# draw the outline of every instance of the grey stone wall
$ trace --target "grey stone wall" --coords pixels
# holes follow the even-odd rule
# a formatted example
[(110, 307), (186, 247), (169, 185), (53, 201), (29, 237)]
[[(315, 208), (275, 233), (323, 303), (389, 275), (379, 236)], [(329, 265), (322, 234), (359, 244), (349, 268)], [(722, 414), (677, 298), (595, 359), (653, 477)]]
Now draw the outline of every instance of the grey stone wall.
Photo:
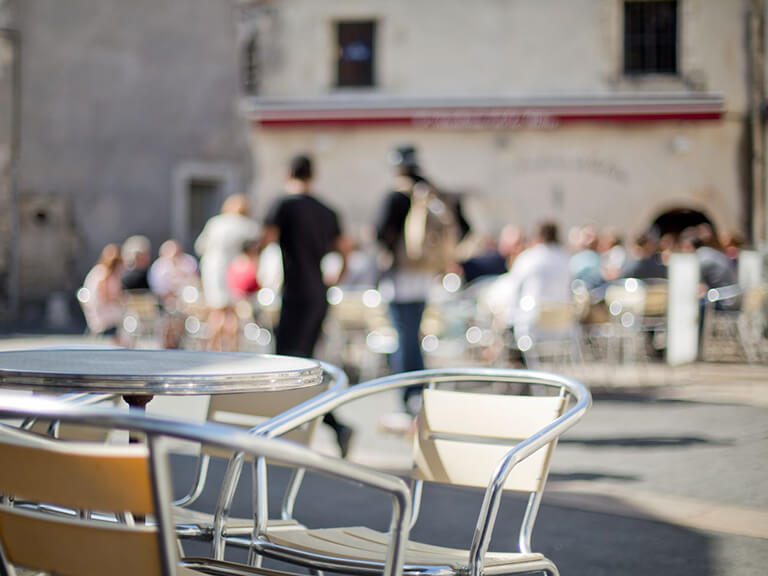
[(4, 317), (9, 309), (9, 277), (11, 268), (12, 224), (13, 209), (12, 196), (12, 174), (11, 167), (13, 136), (14, 72), (16, 50), (15, 12), (12, 0), (0, 0), (0, 318)]
[(174, 212), (173, 175), (178, 166), (190, 162), (210, 162), (232, 166), (246, 185), (250, 177), (247, 129), (237, 110), (239, 86), (236, 16), (232, 2), (203, 0), (25, 0), (20, 4), (22, 101), (21, 119), (19, 264), (22, 300), (37, 302), (56, 290), (72, 293), (107, 242), (120, 242), (133, 233), (148, 235), (155, 249), (170, 236)]

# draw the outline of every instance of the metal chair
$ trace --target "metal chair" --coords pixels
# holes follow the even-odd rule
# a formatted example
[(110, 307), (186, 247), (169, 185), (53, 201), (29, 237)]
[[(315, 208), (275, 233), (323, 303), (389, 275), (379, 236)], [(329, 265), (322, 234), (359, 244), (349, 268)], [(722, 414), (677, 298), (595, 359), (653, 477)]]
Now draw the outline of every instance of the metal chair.
[(380, 375), (385, 366), (385, 356), (380, 352), (377, 339), (381, 333), (387, 333), (390, 329), (387, 308), (379, 291), (372, 287), (345, 287), (333, 286), (328, 291), (329, 310), (323, 326), (324, 337), (323, 344), (323, 356), (345, 368), (350, 374), (358, 374), (362, 380)]
[(766, 356), (764, 348), (766, 327), (766, 304), (768, 300), (768, 286), (760, 285), (745, 291), (741, 304), (741, 312), (738, 319), (738, 329), (740, 338), (749, 362), (753, 363), (763, 361)]
[[(407, 486), (400, 479), (321, 455), (293, 443), (254, 437), (235, 428), (214, 424), (197, 425), (113, 410), (79, 406), (49, 398), (11, 395), (3, 397), (0, 418), (35, 418), (137, 431), (145, 435), (148, 443), (125, 446), (110, 446), (58, 441), (0, 425), (0, 459), (9, 465), (0, 466), (0, 573), (13, 576), (17, 567), (72, 576), (130, 575), (221, 574), (234, 575), (261, 574), (272, 576), (284, 573), (203, 558), (179, 559), (171, 515), (169, 468), (164, 439), (169, 437), (206, 444), (258, 458), (267, 458), (368, 485), (393, 497), (392, 544), (388, 553), (386, 573), (391, 576), (401, 573), (404, 543), (407, 539), (410, 508)], [(141, 520), (152, 515), (154, 522)]]
[(749, 362), (758, 361), (760, 336), (754, 331), (759, 329), (760, 319), (764, 297), (764, 289), (756, 288), (745, 294), (740, 285), (734, 284), (708, 290), (704, 299), (700, 349), (703, 360), (722, 359), (728, 354), (731, 358), (740, 358), (742, 354)]
[[(344, 372), (331, 364), (323, 363), (324, 377), (321, 385), (287, 391), (251, 393), (224, 395), (211, 395), (207, 415), (208, 421), (250, 429), (250, 434), (257, 434), (265, 422), (303, 403), (317, 401), (317, 396), (332, 393), (338, 393), (347, 388), (348, 380)], [(209, 513), (194, 510), (189, 507), (197, 501), (205, 489), (211, 457), (215, 456), (235, 459), (231, 466), (242, 468), (244, 455), (233, 455), (232, 451), (226, 451), (210, 446), (203, 446), (197, 463), (194, 481), (189, 493), (174, 502), (173, 513), (178, 537), (199, 540), (212, 540), (214, 527), (217, 523), (223, 533), (230, 535), (249, 535), (253, 529), (253, 518), (233, 518), (221, 511), (217, 517)], [(285, 519), (292, 518), (293, 506), (304, 477), (304, 471), (299, 469), (294, 471), (286, 489), (282, 514)], [(321, 418), (316, 418), (291, 431), (285, 438), (303, 445), (310, 445), (314, 434), (321, 422)], [(258, 463), (256, 481), (266, 494), (267, 488), (267, 462), (262, 458)]]
[(516, 325), (513, 330), (515, 347), (522, 353), (527, 368), (537, 368), (541, 363), (542, 359), (548, 360), (554, 364), (561, 363), (579, 364), (582, 360), (581, 336), (576, 307), (571, 302), (559, 303), (552, 303), (542, 302), (536, 307), (534, 320), (521, 326)]
[(624, 363), (636, 361), (638, 343), (646, 341), (641, 339), (651, 335), (656, 338), (664, 336), (666, 329), (666, 318), (668, 295), (667, 281), (663, 279), (642, 280), (634, 278), (627, 278), (608, 285), (605, 291), (605, 301), (611, 317), (613, 329), (609, 346), (609, 358), (617, 363), (620, 349)]
[(158, 347), (162, 344), (166, 321), (157, 298), (153, 293), (143, 290), (125, 290), (122, 297), (123, 315), (120, 329), (122, 336), (122, 340), (128, 348), (137, 348), (146, 340), (147, 344)]
[[(472, 546), (466, 551), (409, 541), (405, 546), (405, 574), (456, 575), (475, 576), (535, 572), (559, 573), (553, 562), (531, 549), (532, 532), (547, 476), (552, 450), (558, 437), (581, 418), (591, 404), (590, 393), (581, 384), (559, 376), (529, 371), (493, 369), (462, 369), (458, 370), (431, 370), (397, 375), (360, 384), (342, 393), (328, 395), (324, 400), (297, 407), (262, 427), (260, 433), (269, 436), (281, 435), (341, 405), (373, 394), (411, 385), (426, 385), (415, 441), (412, 491), (413, 511), (411, 526), (418, 520), (423, 481), (483, 487), (486, 493), (478, 516)], [(269, 525), (262, 513), (257, 519), (253, 537), (227, 536), (218, 531), (215, 535), (215, 558), (223, 557), (224, 544), (249, 548), (251, 562), (258, 565), (262, 555), (304, 566), (316, 571), (326, 570), (352, 574), (381, 574), (386, 566), (387, 543), (393, 536), (363, 527), (309, 529), (295, 521), (291, 524)], [(529, 493), (528, 503), (520, 528), (518, 550), (513, 552), (489, 552), (488, 548), (504, 489)], [(503, 384), (512, 389), (520, 385), (539, 386), (554, 392), (548, 396), (518, 396), (488, 392)], [(225, 508), (232, 501), (225, 498), (219, 504)], [(257, 494), (260, 505), (264, 505), (264, 498)]]

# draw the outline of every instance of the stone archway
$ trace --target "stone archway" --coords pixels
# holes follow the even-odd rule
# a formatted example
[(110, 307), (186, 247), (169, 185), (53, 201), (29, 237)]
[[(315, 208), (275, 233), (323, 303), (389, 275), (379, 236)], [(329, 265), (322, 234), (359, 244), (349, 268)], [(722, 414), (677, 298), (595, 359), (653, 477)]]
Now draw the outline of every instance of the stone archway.
[(654, 219), (649, 229), (650, 233), (658, 238), (666, 234), (678, 235), (684, 229), (692, 226), (696, 226), (700, 224), (708, 224), (716, 235), (717, 231), (715, 225), (711, 219), (703, 212), (698, 210), (680, 207), (672, 209), (666, 210)]

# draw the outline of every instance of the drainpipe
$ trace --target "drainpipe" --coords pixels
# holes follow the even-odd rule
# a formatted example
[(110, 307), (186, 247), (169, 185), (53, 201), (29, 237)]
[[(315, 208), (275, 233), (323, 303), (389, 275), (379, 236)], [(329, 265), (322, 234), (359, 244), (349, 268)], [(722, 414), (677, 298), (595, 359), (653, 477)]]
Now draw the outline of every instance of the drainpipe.
[(750, 166), (752, 197), (752, 241), (755, 247), (759, 249), (766, 245), (766, 223), (768, 219), (766, 214), (764, 150), (765, 139), (764, 126), (762, 120), (762, 107), (764, 99), (764, 48), (763, 27), (764, 15), (763, 0), (751, 0), (749, 5), (748, 24), (749, 100), (750, 150)]

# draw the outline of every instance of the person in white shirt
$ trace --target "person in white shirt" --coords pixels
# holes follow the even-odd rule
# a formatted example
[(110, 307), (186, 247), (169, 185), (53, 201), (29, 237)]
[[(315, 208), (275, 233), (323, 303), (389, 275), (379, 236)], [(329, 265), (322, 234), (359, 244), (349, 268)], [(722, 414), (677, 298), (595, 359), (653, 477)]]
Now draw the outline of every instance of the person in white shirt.
[(510, 272), (500, 278), (489, 296), (493, 308), (506, 314), (507, 324), (514, 328), (516, 340), (527, 334), (534, 328), (540, 312), (543, 306), (565, 304), (571, 302), (569, 263), (569, 255), (558, 242), (558, 226), (552, 222), (544, 222), (538, 226), (533, 245), (517, 256)]

